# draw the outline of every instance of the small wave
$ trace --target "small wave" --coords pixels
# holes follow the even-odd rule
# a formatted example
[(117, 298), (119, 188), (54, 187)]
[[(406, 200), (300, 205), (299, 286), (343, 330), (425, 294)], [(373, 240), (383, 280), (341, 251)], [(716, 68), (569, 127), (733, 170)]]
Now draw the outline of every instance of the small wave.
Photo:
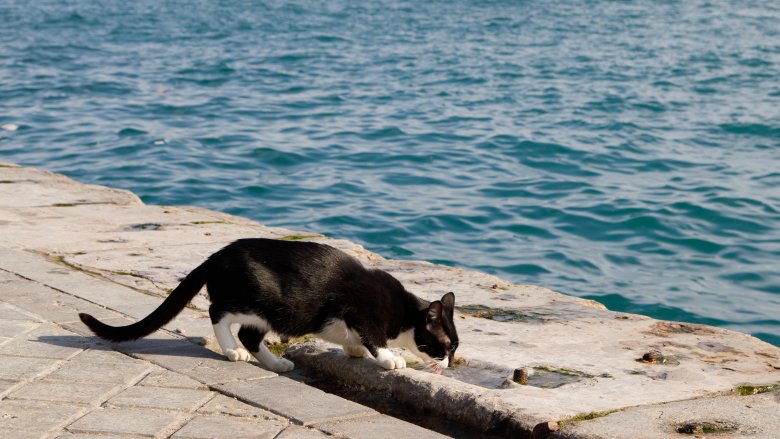
[(780, 140), (780, 127), (773, 126), (757, 123), (751, 123), (749, 124), (724, 124), (720, 125), (721, 130), (733, 134), (747, 135), (763, 137)]

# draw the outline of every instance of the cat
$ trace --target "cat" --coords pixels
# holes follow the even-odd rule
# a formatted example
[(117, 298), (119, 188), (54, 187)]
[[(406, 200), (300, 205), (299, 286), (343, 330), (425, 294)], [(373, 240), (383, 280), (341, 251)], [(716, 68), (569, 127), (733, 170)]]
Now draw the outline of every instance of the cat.
[[(330, 342), (340, 344), (347, 355), (353, 357), (373, 357), (379, 365), (388, 370), (407, 367), (404, 358), (391, 352), (387, 347), (403, 347), (423, 360), (438, 373), (452, 364), (459, 341), (453, 318), (455, 295), (450, 291), (439, 300), (428, 302), (407, 291), (398, 280), (385, 271), (365, 268), (358, 260), (335, 248), (320, 243), (254, 238), (235, 241), (215, 253), (190, 273), (150, 315), (131, 325), (120, 327), (106, 325), (88, 314), (80, 313), (79, 317), (95, 334), (109, 341), (118, 342), (132, 340), (147, 336), (172, 320), (206, 284), (211, 303), (209, 314), (217, 340), (224, 355), (231, 361), (248, 361), (251, 353), (265, 369), (280, 373), (292, 370), (295, 366), (290, 360), (275, 357), (262, 341), (270, 330), (284, 338), (312, 334)], [(238, 346), (231, 330), (233, 324), (241, 325), (237, 335), (244, 348)]]

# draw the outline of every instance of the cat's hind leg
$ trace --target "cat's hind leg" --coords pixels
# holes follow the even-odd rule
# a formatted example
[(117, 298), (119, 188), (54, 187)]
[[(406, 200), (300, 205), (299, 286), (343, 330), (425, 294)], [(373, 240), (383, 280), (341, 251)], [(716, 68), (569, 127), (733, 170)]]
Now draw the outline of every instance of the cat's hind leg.
[(212, 304), (209, 311), (214, 332), (218, 343), (224, 355), (231, 361), (247, 361), (251, 358), (249, 352), (243, 348), (239, 347), (231, 331), (231, 326), (234, 322), (230, 313), (219, 312)]
[(231, 361), (247, 361), (251, 358), (248, 351), (238, 346), (231, 332), (229, 323), (224, 322), (224, 318), (223, 321), (213, 325), (213, 328), (219, 345), (224, 355)]
[(241, 342), (246, 348), (252, 356), (254, 356), (263, 367), (274, 372), (281, 373), (291, 371), (294, 367), (294, 363), (286, 359), (279, 359), (272, 353), (263, 342), (266, 333), (254, 326), (246, 325), (242, 325), (238, 333), (238, 337)]

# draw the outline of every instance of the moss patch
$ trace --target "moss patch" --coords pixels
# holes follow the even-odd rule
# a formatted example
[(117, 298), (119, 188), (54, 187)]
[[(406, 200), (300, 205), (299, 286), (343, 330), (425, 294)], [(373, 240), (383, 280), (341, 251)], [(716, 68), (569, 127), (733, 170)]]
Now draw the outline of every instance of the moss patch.
[(310, 235), (290, 235), (279, 238), (280, 240), (293, 241), (309, 239), (314, 238), (323, 238), (326, 236), (319, 234), (314, 234)]
[(314, 335), (306, 335), (302, 337), (295, 337), (290, 339), (286, 342), (270, 343), (266, 343), (269, 349), (277, 358), (282, 358), (287, 348), (292, 345), (315, 339)]
[(515, 309), (493, 308), (482, 305), (464, 305), (455, 307), (462, 313), (475, 317), (488, 319), (501, 322), (545, 323), (553, 320), (553, 316), (527, 311), (522, 311)]
[(195, 225), (216, 224), (231, 224), (227, 221), (221, 220), (204, 220), (202, 221), (194, 221), (190, 222), (190, 224)]
[(561, 427), (574, 424), (580, 422), (596, 419), (607, 416), (614, 413), (618, 412), (618, 410), (610, 410), (608, 411), (597, 411), (585, 413), (580, 414), (573, 417), (562, 420), (558, 422)]
[(708, 434), (731, 433), (739, 429), (738, 425), (734, 423), (726, 421), (714, 420), (716, 421), (700, 421), (690, 422), (680, 425), (676, 429), (677, 432), (683, 434)]
[(770, 384), (768, 385), (755, 385), (757, 386), (750, 385), (746, 385), (740, 386), (734, 389), (735, 393), (741, 396), (746, 396), (759, 394), (769, 392), (774, 390), (780, 388), (780, 384)]

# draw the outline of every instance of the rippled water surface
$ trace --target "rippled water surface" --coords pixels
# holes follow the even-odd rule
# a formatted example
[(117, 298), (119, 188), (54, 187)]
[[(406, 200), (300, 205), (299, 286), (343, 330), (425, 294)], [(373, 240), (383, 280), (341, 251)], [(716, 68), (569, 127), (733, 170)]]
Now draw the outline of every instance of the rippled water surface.
[(60, 171), (79, 180), (130, 189), (150, 203), (199, 205), (250, 217), (265, 223), (347, 237), (388, 257), (430, 260), (492, 272), (519, 283), (532, 283), (601, 301), (610, 308), (737, 329), (780, 344), (780, 3), (771, 1), (392, 1), (144, 2), (90, 1), (34, 2), (10, 0), (0, 5), (0, 159)]

